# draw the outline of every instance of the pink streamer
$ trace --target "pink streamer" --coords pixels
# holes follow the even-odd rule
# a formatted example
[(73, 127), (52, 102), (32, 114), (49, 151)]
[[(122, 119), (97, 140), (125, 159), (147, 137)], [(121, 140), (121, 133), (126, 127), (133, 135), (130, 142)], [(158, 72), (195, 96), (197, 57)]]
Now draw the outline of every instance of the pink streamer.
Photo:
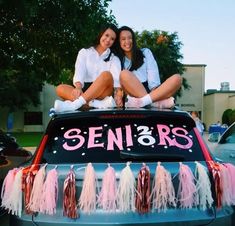
[(46, 164), (40, 168), (35, 177), (32, 190), (30, 197), (30, 200), (28, 205), (27, 208), (34, 212), (39, 212), (40, 208), (40, 202), (43, 189), (43, 185), (45, 177), (46, 172), (45, 171)]
[(19, 169), (18, 168), (14, 168), (14, 169), (8, 171), (8, 173), (3, 182), (1, 193), (2, 205), (0, 206), (5, 207), (6, 205), (6, 203), (8, 199), (10, 196), (11, 192), (13, 188), (14, 180), (16, 174)]
[(158, 213), (161, 210), (166, 211), (168, 207), (176, 207), (176, 200), (174, 187), (172, 182), (172, 178), (170, 172), (165, 169), (161, 164), (159, 161), (155, 171), (155, 175), (153, 183), (153, 187), (152, 192), (150, 196), (152, 199), (153, 204), (153, 208), (154, 208), (158, 209)]
[(197, 205), (197, 200), (198, 200), (197, 196), (197, 192), (195, 182), (194, 184), (195, 178), (190, 168), (186, 165), (182, 163), (180, 163), (179, 174), (179, 183), (178, 194), (177, 196), (180, 203), (180, 207), (183, 208), (192, 208), (192, 207)]
[(230, 189), (229, 191), (231, 199), (231, 204), (234, 205), (235, 205), (235, 167), (234, 165), (230, 163), (225, 163), (227, 164), (224, 164), (227, 169), (229, 176), (229, 180), (231, 183)]
[(42, 195), (40, 205), (40, 212), (52, 215), (56, 213), (56, 204), (58, 197), (58, 175), (56, 169), (53, 169), (48, 172), (48, 173), (45, 181), (43, 187)]
[(116, 208), (116, 196), (117, 188), (115, 172), (114, 168), (109, 165), (108, 164), (108, 168), (105, 170), (102, 182), (102, 187), (98, 197), (98, 204), (105, 210), (114, 211)]

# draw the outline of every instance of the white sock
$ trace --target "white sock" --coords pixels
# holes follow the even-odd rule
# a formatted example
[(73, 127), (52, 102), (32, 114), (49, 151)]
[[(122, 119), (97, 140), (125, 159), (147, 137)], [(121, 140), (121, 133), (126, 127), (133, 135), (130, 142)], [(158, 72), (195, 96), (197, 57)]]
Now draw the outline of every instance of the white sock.
[(85, 104), (86, 104), (86, 100), (81, 96), (79, 98), (72, 102), (72, 103), (76, 110), (77, 109), (81, 107)]
[(145, 95), (145, 96), (141, 98), (140, 97), (141, 101), (142, 105), (141, 103), (142, 107), (143, 107), (152, 103), (152, 100), (149, 94)]

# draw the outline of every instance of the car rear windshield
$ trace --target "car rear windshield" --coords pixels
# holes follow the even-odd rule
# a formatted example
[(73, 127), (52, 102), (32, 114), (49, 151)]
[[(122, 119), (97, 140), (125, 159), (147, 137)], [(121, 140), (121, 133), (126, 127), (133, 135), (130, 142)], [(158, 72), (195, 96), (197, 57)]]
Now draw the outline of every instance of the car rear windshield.
[(43, 156), (43, 162), (52, 163), (76, 163), (99, 162), (122, 162), (130, 161), (137, 162), (150, 161), (154, 162), (159, 161), (203, 161), (204, 159), (199, 143), (193, 129), (194, 124), (190, 120), (186, 121), (184, 117), (159, 117), (161, 116), (139, 114), (133, 115), (121, 115), (115, 116), (107, 114), (95, 117), (69, 118), (56, 122), (48, 131), (48, 138)]

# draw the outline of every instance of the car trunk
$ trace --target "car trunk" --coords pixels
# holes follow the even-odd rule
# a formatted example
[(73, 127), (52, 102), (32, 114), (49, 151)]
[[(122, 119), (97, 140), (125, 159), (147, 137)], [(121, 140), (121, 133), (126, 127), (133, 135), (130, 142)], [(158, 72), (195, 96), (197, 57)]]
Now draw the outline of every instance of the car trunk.
[[(223, 225), (221, 224), (232, 225), (231, 216), (233, 212), (232, 207), (215, 208), (214, 204), (204, 209), (198, 205), (194, 205), (186, 207), (177, 199), (180, 183), (179, 175), (181, 166), (187, 166), (191, 173), (196, 176), (196, 162), (203, 166), (209, 176), (207, 163), (209, 154), (201, 137), (195, 129), (195, 124), (191, 117), (186, 113), (166, 111), (146, 111), (137, 110), (133, 111), (116, 111), (104, 112), (100, 111), (87, 113), (75, 114), (53, 118), (39, 147), (36, 152), (33, 163), (42, 166), (46, 164), (47, 173), (55, 167), (58, 173), (59, 191), (55, 215), (50, 215), (39, 213), (32, 215), (23, 214), (21, 218), (15, 217), (11, 218), (11, 225), (32, 225), (32, 220), (37, 225), (46, 226), (55, 224), (59, 226), (66, 225), (163, 225)], [(148, 166), (150, 173), (150, 193), (152, 193), (156, 174), (156, 167), (160, 165), (170, 174), (176, 198), (176, 206), (168, 204), (166, 210), (153, 207), (153, 199), (149, 197), (151, 208), (145, 213), (140, 213), (137, 209), (124, 211), (118, 207), (112, 211), (103, 208), (96, 204), (95, 210), (84, 211), (78, 201), (80, 199), (85, 177), (85, 170), (91, 162), (96, 176), (95, 190), (97, 201), (100, 194), (105, 171), (109, 165), (115, 170), (117, 190), (119, 189), (123, 169), (129, 165), (135, 179), (135, 196), (140, 194), (138, 190), (138, 180), (140, 171), (143, 166)], [(77, 212), (79, 217), (73, 218), (63, 215), (63, 185), (72, 167), (75, 174)], [(212, 180), (211, 195), (215, 198)], [(189, 183), (183, 180), (181, 185)], [(192, 195), (189, 190), (187, 195)]]

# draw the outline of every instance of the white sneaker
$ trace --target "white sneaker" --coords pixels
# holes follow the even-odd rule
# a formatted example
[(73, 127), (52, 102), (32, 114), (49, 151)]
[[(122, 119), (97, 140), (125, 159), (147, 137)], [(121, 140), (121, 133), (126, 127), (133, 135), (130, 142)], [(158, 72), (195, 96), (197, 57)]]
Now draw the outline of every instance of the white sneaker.
[(66, 100), (67, 101), (55, 100), (54, 106), (55, 112), (60, 112), (75, 111), (77, 109), (72, 101)]
[(95, 99), (89, 102), (89, 106), (91, 107), (98, 108), (112, 108), (116, 107), (116, 104), (114, 98), (112, 96), (108, 96), (104, 98), (105, 99), (99, 100)]
[(169, 97), (169, 98), (159, 101), (157, 101), (151, 104), (152, 107), (160, 108), (161, 109), (165, 109), (163, 108), (167, 109), (170, 109), (174, 107), (175, 106), (175, 102), (174, 97)]

